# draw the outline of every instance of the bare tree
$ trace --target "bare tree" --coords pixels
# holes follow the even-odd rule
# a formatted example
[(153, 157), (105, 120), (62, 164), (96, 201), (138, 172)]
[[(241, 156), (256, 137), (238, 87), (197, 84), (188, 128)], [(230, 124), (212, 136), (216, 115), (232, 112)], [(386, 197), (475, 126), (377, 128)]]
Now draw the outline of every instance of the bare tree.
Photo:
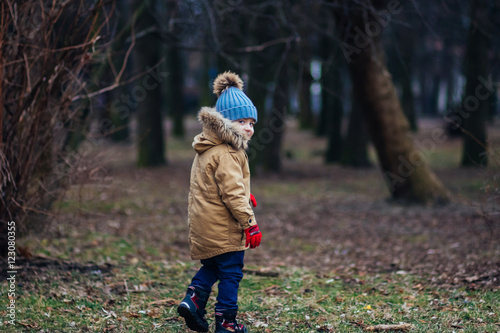
[(74, 162), (81, 157), (82, 151), (74, 152), (66, 149), (67, 138), (72, 130), (79, 131), (77, 119), (82, 119), (82, 113), (73, 102), (78, 94), (87, 89), (82, 79), (86, 76), (88, 65), (98, 47), (101, 29), (107, 22), (114, 8), (112, 2), (107, 6), (101, 0), (90, 10), (85, 0), (56, 1), (52, 2), (4, 0), (0, 5), (0, 34), (1, 38), (0, 57), (0, 88), (2, 105), (0, 109), (0, 194), (0, 249), (3, 256), (7, 250), (6, 226), (9, 221), (16, 221), (17, 231), (40, 225), (47, 216), (52, 203), (58, 196), (60, 188), (66, 184)]
[(487, 87), (484, 83), (490, 74), (489, 69), (488, 49), (490, 48), (492, 28), (488, 27), (490, 14), (493, 9), (493, 5), (487, 0), (470, 0), (471, 8), (470, 25), (467, 44), (465, 63), (465, 72), (467, 80), (462, 105), (458, 112), (461, 119), (463, 119), (464, 142), (462, 160), (462, 166), (486, 166), (488, 162), (487, 149), (487, 141), (486, 122), (489, 110), (489, 105), (492, 96), (491, 87)]
[[(114, 15), (116, 28), (117, 32), (113, 34), (113, 41), (112, 46), (107, 49), (107, 57), (111, 59), (112, 68), (116, 69), (124, 66), (123, 62), (128, 60), (125, 56), (130, 42), (127, 42), (132, 26), (132, 15), (130, 15), (130, 6), (129, 2), (123, 1), (118, 1), (116, 15)], [(114, 127), (109, 137), (115, 141), (130, 141), (130, 130), (129, 126), (131, 113), (132, 108), (123, 97), (129, 93), (130, 89), (129, 85), (123, 85), (109, 92), (108, 97), (109, 113)], [(131, 66), (126, 66), (127, 77), (131, 77)]]
[(338, 11), (338, 16), (349, 12), (351, 28), (344, 32), (345, 40), (341, 45), (348, 61), (354, 92), (367, 122), (371, 138), (376, 149), (382, 171), (393, 198), (413, 202), (428, 203), (448, 201), (449, 194), (439, 180), (424, 162), (421, 152), (415, 149), (410, 132), (408, 121), (403, 112), (393, 83), (385, 65), (383, 48), (380, 39), (384, 24), (401, 9), (399, 2), (377, 1), (366, 1), (355, 2), (343, 2), (344, 11)]
[[(163, 133), (163, 118), (161, 112), (162, 96), (160, 87), (162, 86), (157, 83), (149, 83), (144, 79), (135, 81), (132, 90), (132, 96), (134, 99), (134, 90), (136, 97), (138, 130), (137, 139), (138, 154), (137, 161), (138, 166), (145, 167), (161, 165), (166, 163), (165, 154), (165, 139)], [(140, 73), (152, 68), (156, 68), (160, 62), (160, 54), (157, 46), (159, 39), (153, 32), (156, 27), (154, 15), (155, 9), (155, 0), (142, 1), (134, 0), (133, 6), (137, 19), (135, 25), (137, 30), (141, 32), (142, 36), (137, 40), (137, 44), (134, 49), (134, 64), (136, 72)]]
[[(328, 133), (328, 145), (325, 157), (326, 163), (332, 163), (340, 161), (344, 147), (344, 143), (342, 139), (342, 124), (344, 109), (344, 104), (342, 98), (344, 87), (342, 76), (342, 66), (344, 66), (342, 55), (338, 50), (338, 45), (334, 44), (330, 41), (326, 41), (326, 45), (331, 45), (327, 49), (331, 58), (328, 65), (325, 65), (326, 61), (322, 67), (322, 107), (324, 116), (323, 121)], [(334, 52), (333, 45), (337, 46)]]
[[(272, 47), (247, 54), (249, 62), (248, 69), (249, 76), (248, 85), (248, 95), (252, 100), (257, 109), (259, 120), (256, 125), (256, 129), (254, 137), (250, 143), (250, 165), (253, 170), (262, 169), (271, 169), (268, 158), (270, 150), (277, 154), (271, 158), (278, 159), (278, 163), (274, 163), (274, 168), (280, 168), (279, 155), (279, 150), (268, 146), (274, 143), (280, 144), (281, 133), (270, 132), (266, 122), (270, 116), (274, 117), (266, 106), (266, 100), (270, 94), (269, 84), (275, 80), (276, 58), (277, 54)], [(259, 5), (258, 1), (249, 1), (251, 8), (257, 9), (249, 22), (251, 40), (252, 45), (261, 45), (277, 37), (276, 22), (272, 19), (276, 14), (276, 9), (271, 5)], [(275, 96), (274, 100), (282, 100), (284, 91), (281, 91), (282, 87), (277, 87), (280, 92)], [(279, 106), (279, 112), (283, 112), (283, 108)], [(281, 75), (286, 74), (283, 71)]]
[[(176, 137), (183, 138), (185, 133), (184, 124), (184, 93), (183, 89), (184, 85), (184, 72), (183, 55), (182, 50), (178, 47), (177, 42), (167, 44), (167, 70), (169, 74), (167, 78), (167, 91), (165, 101), (167, 113), (171, 118), (173, 123), (172, 130), (172, 134)], [(165, 3), (169, 25), (168, 32), (171, 40), (176, 41), (180, 38), (179, 34), (180, 26), (177, 21), (180, 17), (179, 0), (170, 0)]]

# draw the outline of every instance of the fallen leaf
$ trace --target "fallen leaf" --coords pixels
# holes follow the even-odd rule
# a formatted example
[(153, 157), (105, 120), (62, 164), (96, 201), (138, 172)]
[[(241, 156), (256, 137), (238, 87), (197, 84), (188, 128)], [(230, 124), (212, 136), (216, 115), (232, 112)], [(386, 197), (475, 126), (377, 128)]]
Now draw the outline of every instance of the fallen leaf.
[(466, 276), (465, 280), (470, 283), (470, 282), (474, 282), (480, 280), (480, 277), (476, 275), (473, 276), (467, 277)]
[(329, 295), (326, 295), (316, 301), (318, 303), (320, 303), (324, 301), (329, 298)]
[(137, 313), (130, 312), (126, 314), (126, 317), (131, 318), (137, 318), (141, 317), (141, 315)]
[(464, 326), (459, 325), (455, 324), (452, 324), (451, 327), (453, 328), (460, 329), (464, 329)]
[(31, 250), (27, 247), (18, 246), (17, 249), (19, 255), (27, 259), (28, 260), (30, 260), (32, 256), (32, 254)]
[(103, 303), (103, 305), (104, 307), (111, 306), (115, 304), (116, 302), (117, 301), (113, 299), (109, 299), (107, 300)]
[(156, 318), (160, 317), (161, 314), (160, 311), (156, 310), (152, 310), (147, 313), (147, 316), (152, 318)]
[(32, 323), (20, 321), (17, 321), (15, 322), (23, 326), (30, 328), (37, 328), (38, 326), (38, 324), (36, 323)]

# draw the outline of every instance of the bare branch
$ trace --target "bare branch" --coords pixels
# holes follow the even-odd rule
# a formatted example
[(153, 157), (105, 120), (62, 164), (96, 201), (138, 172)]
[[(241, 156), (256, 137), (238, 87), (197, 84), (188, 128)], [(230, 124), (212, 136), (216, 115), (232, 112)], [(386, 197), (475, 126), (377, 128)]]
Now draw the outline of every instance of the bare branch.
[[(2, 211), (0, 209), (0, 245), (4, 249), (5, 236), (4, 227), (6, 219), (15, 219), (21, 228), (27, 216), (31, 214), (46, 215), (51, 203), (59, 194), (67, 173), (61, 175), (55, 170), (68, 169), (61, 164), (70, 150), (66, 150), (67, 136), (81, 125), (73, 123), (73, 119), (85, 120), (86, 115), (70, 105), (73, 97), (86, 88), (81, 78), (93, 55), (99, 52), (97, 43), (101, 29), (107, 25), (111, 15), (110, 9), (104, 9), (105, 1), (98, 1), (90, 11), (85, 4), (85, 0), (67, 0), (57, 5), (55, 1), (39, 1), (23, 2), (7, 0), (0, 3), (0, 89), (1, 93), (0, 100), (0, 186)], [(100, 13), (105, 10), (104, 18)], [(53, 46), (61, 45), (58, 49)]]
[(111, 85), (103, 88), (97, 91), (87, 94), (81, 95), (77, 95), (72, 98), (72, 102), (82, 99), (89, 99), (113, 90), (121, 86), (125, 85), (134, 81), (148, 73), (153, 69), (155, 68), (165, 61), (165, 58), (162, 58), (160, 62), (155, 66), (147, 70), (133, 76), (127, 80), (119, 82), (115, 82)]
[(122, 67), (118, 75), (115, 79), (115, 83), (119, 83), (120, 80), (125, 70), (129, 57), (136, 42), (135, 33), (135, 25), (137, 18), (138, 13), (135, 13), (133, 18), (131, 32), (132, 41), (126, 53)]
[(260, 52), (264, 50), (269, 47), (281, 44), (285, 44), (289, 45), (292, 42), (298, 42), (300, 41), (300, 37), (291, 36), (291, 37), (280, 38), (274, 40), (268, 41), (262, 44), (253, 46), (249, 46), (232, 50), (229, 51), (236, 52), (242, 52), (246, 53), (255, 52)]

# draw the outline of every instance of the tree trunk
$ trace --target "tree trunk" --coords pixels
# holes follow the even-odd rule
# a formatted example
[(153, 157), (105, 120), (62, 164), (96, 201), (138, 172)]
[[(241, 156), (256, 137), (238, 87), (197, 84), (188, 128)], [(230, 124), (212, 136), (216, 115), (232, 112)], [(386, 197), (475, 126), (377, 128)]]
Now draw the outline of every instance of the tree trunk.
[(457, 88), (457, 84), (458, 78), (456, 74), (457, 68), (460, 66), (457, 66), (457, 55), (453, 52), (454, 44), (452, 41), (447, 41), (445, 38), (445, 43), (443, 51), (443, 62), (446, 66), (443, 66), (443, 75), (446, 82), (446, 108), (445, 113), (454, 107), (455, 101), (454, 103), (455, 92)]
[[(266, 116), (265, 107), (265, 103), (268, 92), (261, 80), (264, 78), (257, 74), (253, 74), (251, 78), (248, 80), (247, 89), (247, 96), (251, 99), (257, 110), (259, 120), (255, 125), (255, 133), (249, 145), (248, 155), (251, 172), (254, 173), (261, 171), (258, 169), (262, 166), (264, 159), (263, 153), (266, 143), (261, 139), (264, 128), (264, 120)], [(251, 73), (258, 73), (252, 70), (259, 67), (262, 72), (258, 55), (256, 54), (250, 56), (249, 66)]]
[(199, 80), (199, 84), (201, 88), (200, 97), (200, 105), (202, 106), (215, 105), (216, 101), (216, 96), (213, 92), (212, 85), (214, 78), (211, 77), (218, 72), (214, 67), (216, 67), (212, 63), (212, 55), (208, 54), (202, 54), (201, 56), (203, 60), (202, 67)]
[[(179, 37), (180, 29), (178, 24), (169, 24), (168, 34), (170, 43), (166, 44), (166, 67), (169, 74), (167, 78), (167, 87), (165, 103), (167, 114), (172, 121), (172, 134), (174, 137), (181, 138), (185, 136), (184, 121), (184, 81), (183, 52), (176, 46), (179, 42)], [(179, 18), (179, 0), (171, 0), (164, 3), (165, 7), (165, 15), (169, 22), (176, 22)]]
[(269, 137), (268, 142), (265, 147), (265, 155), (266, 157), (263, 162), (264, 170), (272, 172), (278, 173), (282, 170), (281, 150), (283, 134), (285, 127), (285, 122), (286, 112), (288, 105), (288, 86), (289, 82), (288, 77), (288, 70), (286, 60), (280, 69), (276, 80), (275, 89), (273, 95), (273, 106), (271, 114), (266, 119), (265, 130), (268, 134)]
[[(308, 50), (304, 50), (303, 53), (303, 57), (299, 60), (300, 64), (299, 64), (301, 80), (298, 93), (299, 95), (299, 123), (300, 129), (306, 130), (314, 127), (314, 117), (311, 106), (311, 86), (313, 79), (310, 70), (310, 56)], [(306, 47), (305, 45), (300, 47)]]
[[(126, 103), (126, 99), (121, 97), (130, 93), (131, 84), (126, 84), (126, 85), (118, 87), (110, 92), (108, 96), (110, 100), (110, 116), (114, 128), (110, 136), (111, 140), (118, 142), (128, 141), (130, 138), (130, 131), (129, 126), (132, 107)], [(116, 39), (111, 48), (108, 52), (112, 52), (113, 56), (112, 57), (115, 68), (121, 69), (123, 65), (123, 60), (125, 57), (125, 50), (128, 50), (129, 44), (124, 42), (129, 33), (124, 33), (125, 31), (130, 32), (129, 20), (131, 16), (130, 13), (130, 4), (126, 1), (117, 1), (117, 28), (120, 33), (114, 38)], [(131, 59), (128, 59), (129, 62), (125, 68), (124, 77), (131, 77)]]
[(406, 116), (407, 117), (412, 131), (417, 131), (417, 122), (415, 110), (415, 100), (412, 87), (413, 71), (413, 57), (415, 53), (415, 41), (413, 29), (402, 26), (397, 26), (395, 29), (395, 33), (397, 40), (398, 58), (395, 62), (397, 75), (401, 88), (401, 100), (403, 111)]
[(494, 123), (495, 117), (497, 113), (498, 98), (497, 93), (493, 93), (491, 97), (491, 100), (489, 106), (488, 118), (488, 122), (492, 124)]
[(410, 73), (407, 73), (402, 79), (402, 95), (401, 100), (402, 98), (403, 109), (406, 116), (408, 120), (410, 125), (410, 129), (415, 133), (418, 129), (418, 128), (415, 110), (414, 103), (415, 103), (414, 94), (412, 89), (412, 85)]
[[(412, 78), (413, 57), (415, 53), (414, 45), (415, 45), (414, 31), (415, 27), (409, 28), (403, 25), (399, 25), (396, 27), (392, 26), (391, 33), (394, 37), (394, 42), (388, 45), (386, 53), (388, 70), (391, 71), (393, 82), (399, 94), (403, 111), (409, 121), (411, 130), (417, 132), (417, 123), (414, 105), (414, 96), (412, 88)], [(400, 21), (409, 22), (411, 21), (403, 16)], [(403, 13), (399, 15), (405, 15)]]
[(323, 113), (326, 115), (324, 120), (327, 124), (328, 144), (325, 159), (326, 163), (333, 163), (337, 162), (341, 159), (343, 147), (342, 134), (343, 104), (342, 100), (343, 88), (342, 76), (340, 68), (342, 59), (339, 57), (343, 56), (337, 52), (333, 57), (332, 63), (328, 67), (324, 66), (325, 70), (322, 74), (322, 89)]
[(348, 132), (343, 149), (341, 159), (340, 161), (342, 165), (356, 168), (371, 167), (371, 164), (368, 157), (368, 151), (369, 135), (367, 125), (365, 120), (363, 117), (363, 113), (356, 98), (352, 98), (352, 107), (349, 118)]
[[(131, 90), (131, 98), (137, 102), (137, 119), (138, 131), (137, 135), (138, 157), (137, 163), (139, 167), (147, 167), (165, 164), (165, 146), (163, 132), (163, 121), (161, 113), (162, 99), (160, 85), (150, 85), (149, 81), (141, 80), (137, 80)], [(157, 46), (159, 40), (149, 32), (148, 34), (137, 40), (134, 50), (135, 59), (134, 64), (137, 72), (143, 72), (150, 68), (154, 68), (158, 65), (160, 58)], [(156, 22), (152, 12), (155, 8), (153, 0), (147, 1), (134, 0), (134, 7), (136, 10), (142, 5), (147, 7), (137, 19), (135, 28), (138, 32), (149, 28)], [(148, 83), (147, 87), (142, 83)]]
[[(328, 81), (327, 73), (332, 66), (326, 57), (323, 57), (322, 61), (320, 82), (321, 86), (321, 106), (318, 118), (318, 123), (316, 127), (316, 136), (321, 137), (326, 136), (329, 132), (330, 125), (332, 116), (331, 113), (332, 109), (331, 106), (331, 102), (329, 99), (332, 94), (332, 87), (328, 85), (330, 84)], [(329, 49), (329, 54), (333, 54), (333, 51)]]
[[(249, 45), (251, 45), (256, 41), (248, 41), (254, 38), (259, 39), (259, 35), (249, 36), (249, 32), (255, 24), (255, 21), (252, 22), (242, 11), (236, 9), (234, 5), (229, 1), (211, 1), (215, 11), (221, 13), (215, 23), (218, 35), (217, 39), (212, 46), (216, 48), (216, 65), (218, 73), (229, 71), (242, 74), (243, 66), (245, 60), (241, 53), (234, 51)], [(266, 27), (266, 22), (260, 18), (253, 18), (260, 23), (264, 23), (260, 26), (253, 29), (261, 29), (261, 35), (264, 36)], [(247, 4), (250, 6), (258, 1), (247, 1)], [(206, 31), (208, 41), (211, 37), (211, 32)]]
[(130, 137), (130, 132), (129, 128), (130, 116), (131, 108), (119, 99), (122, 94), (127, 94), (127, 89), (125, 88), (130, 85), (125, 85), (124, 87), (120, 87), (115, 90), (109, 94), (110, 102), (110, 114), (111, 120), (113, 124), (113, 130), (110, 136), (111, 140), (118, 142), (124, 142), (129, 141)]
[(402, 55), (401, 73), (402, 103), (403, 110), (407, 118), (408, 118), (411, 130), (415, 132), (418, 128), (414, 104), (415, 102), (412, 86), (413, 63), (414, 47), (414, 43), (413, 32), (408, 29), (403, 30), (408, 33), (399, 36)]
[(432, 78), (431, 90), (429, 94), (428, 106), (427, 110), (429, 115), (433, 117), (437, 117), (439, 113), (438, 105), (440, 88), (441, 78), (439, 73), (435, 73)]
[[(248, 152), (251, 172), (260, 172), (262, 168), (267, 168), (266, 164), (266, 147), (274, 138), (274, 133), (269, 133), (269, 129), (266, 126), (266, 117), (268, 117), (268, 109), (266, 109), (266, 101), (269, 95), (268, 84), (274, 79), (276, 58), (273, 48), (267, 48), (261, 51), (250, 53), (248, 60), (248, 69), (249, 79), (247, 83), (247, 94), (254, 104), (257, 109), (259, 119), (255, 127), (255, 134), (250, 142), (250, 146)], [(248, 28), (251, 36), (250, 45), (259, 45), (275, 38), (276, 34), (274, 23), (269, 18), (261, 17), (256, 17), (250, 24)], [(273, 13), (270, 9), (266, 9), (265, 13), (272, 17)]]
[(436, 89), (439, 89), (439, 85), (437, 85), (439, 79), (436, 74), (433, 74), (436, 70), (432, 64), (433, 59), (434, 58), (426, 54), (421, 60), (418, 67), (420, 72), (419, 75), (420, 79), (419, 81), (421, 93), (420, 101), (421, 109), (421, 114), (426, 116), (435, 117), (437, 116), (437, 96)]
[[(370, 135), (375, 146), (385, 180), (394, 199), (418, 203), (431, 203), (444, 202), (448, 200), (449, 194), (438, 179), (425, 163), (419, 151), (415, 149), (410, 133), (409, 124), (402, 110), (394, 85), (385, 65), (382, 46), (378, 35), (371, 37), (365, 36), (369, 43), (365, 48), (357, 44), (357, 51), (350, 54), (349, 68), (353, 85), (355, 96), (358, 100), (368, 125)], [(364, 31), (365, 26), (363, 6), (352, 5), (351, 20), (354, 28), (359, 31)], [(348, 38), (347, 43), (351, 45), (356, 45), (356, 41)], [(379, 8), (385, 7), (385, 1), (379, 1)]]
[(173, 122), (172, 133), (175, 137), (181, 138), (185, 136), (184, 121), (183, 92), (184, 77), (181, 50), (174, 46), (168, 46), (167, 62), (169, 75), (168, 78), (168, 91), (167, 96), (168, 99), (166, 104), (167, 108), (167, 113), (171, 118)]
[(488, 64), (488, 50), (490, 43), (490, 38), (481, 25), (488, 21), (489, 12), (487, 0), (473, 0), (471, 3), (471, 20), (468, 37), (465, 63), (466, 85), (465, 92), (459, 113), (463, 120), (464, 141), (462, 159), (462, 166), (486, 166), (488, 162), (487, 149), (487, 143), (486, 122), (488, 115), (491, 99), (492, 92), (483, 83), (489, 75)]

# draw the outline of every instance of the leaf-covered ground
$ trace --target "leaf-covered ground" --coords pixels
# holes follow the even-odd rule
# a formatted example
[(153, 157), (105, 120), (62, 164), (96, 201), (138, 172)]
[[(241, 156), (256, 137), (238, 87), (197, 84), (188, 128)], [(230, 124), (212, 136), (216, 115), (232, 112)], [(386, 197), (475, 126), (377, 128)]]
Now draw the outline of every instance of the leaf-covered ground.
[[(454, 195), (454, 203), (439, 207), (402, 206), (387, 200), (388, 192), (377, 168), (359, 170), (322, 165), (320, 153), (325, 147), (325, 139), (295, 131), (292, 123), (285, 135), (287, 157), (282, 175), (254, 175), (251, 188), (258, 201), (256, 216), (264, 236), (262, 246), (246, 253), (247, 272), (240, 288), (240, 319), (251, 327), (251, 332), (361, 332), (369, 330), (370, 325), (407, 323), (417, 332), (499, 332), (500, 298), (500, 230), (498, 210), (498, 169), (494, 167), (478, 170), (456, 168), (460, 158), (460, 140), (449, 140), (425, 151), (429, 164)], [(189, 140), (168, 139), (170, 165), (153, 169), (135, 169), (134, 164), (135, 147), (96, 142), (86, 165), (80, 166), (86, 173), (55, 207), (53, 223), (42, 231), (16, 239), (19, 252), (16, 285), (16, 326), (10, 325), (7, 309), (9, 285), (3, 277), (0, 291), (1, 331), (60, 332), (102, 331), (130, 332), (187, 332), (176, 312), (176, 307), (199, 264), (190, 261), (187, 246), (186, 208), (190, 166), (193, 155)], [(416, 139), (424, 141), (439, 123), (426, 121)], [(490, 128), (490, 138), (494, 147), (500, 142), (500, 128)], [(193, 124), (188, 137), (198, 130)], [(209, 310), (209, 321), (213, 322), (213, 313)]]

